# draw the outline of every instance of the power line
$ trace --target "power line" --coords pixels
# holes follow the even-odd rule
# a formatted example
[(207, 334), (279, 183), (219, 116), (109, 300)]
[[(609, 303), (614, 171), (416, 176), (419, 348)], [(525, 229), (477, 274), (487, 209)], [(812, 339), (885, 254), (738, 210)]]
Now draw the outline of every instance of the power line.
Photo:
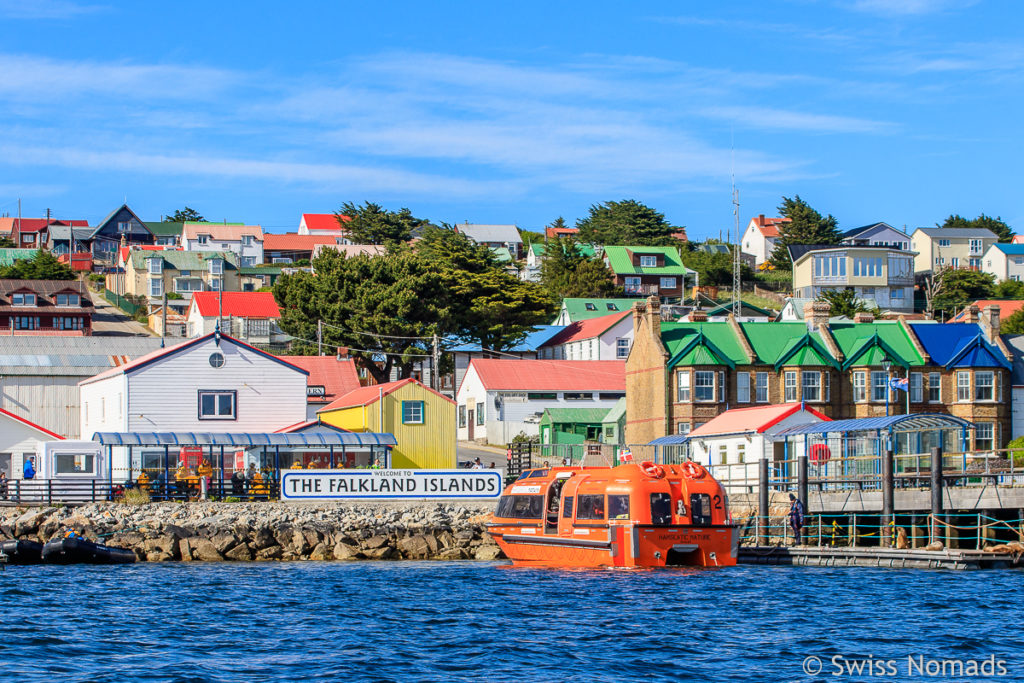
[(319, 343), (323, 346), (338, 349), (342, 349), (385, 356), (408, 357), (422, 357), (429, 358), (433, 354), (418, 354), (391, 352), (375, 349), (366, 349), (354, 348), (350, 346), (320, 342), (291, 335), (288, 335), (291, 340), (296, 341), (300, 341), (316, 345)]

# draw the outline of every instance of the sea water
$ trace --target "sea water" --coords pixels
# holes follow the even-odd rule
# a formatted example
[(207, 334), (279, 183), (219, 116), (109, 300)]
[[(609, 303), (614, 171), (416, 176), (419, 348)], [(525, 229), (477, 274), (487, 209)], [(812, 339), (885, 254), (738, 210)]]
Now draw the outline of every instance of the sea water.
[(1024, 680), (1024, 638), (1020, 629), (1024, 576), (1020, 571), (976, 572), (756, 567), (703, 570), (560, 570), (512, 568), (500, 562), (401, 562), (210, 564), (144, 564), (116, 567), (9, 567), (0, 574), (0, 676), (12, 681), (339, 681), (588, 681), (966, 680), (969, 672), (999, 661), (1004, 670), (987, 678)]

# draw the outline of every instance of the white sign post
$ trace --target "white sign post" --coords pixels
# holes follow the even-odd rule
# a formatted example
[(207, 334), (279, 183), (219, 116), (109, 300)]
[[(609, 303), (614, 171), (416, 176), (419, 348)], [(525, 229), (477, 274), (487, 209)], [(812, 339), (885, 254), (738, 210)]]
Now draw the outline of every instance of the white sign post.
[(412, 470), (390, 469), (318, 469), (314, 470), (286, 470), (282, 472), (280, 492), (281, 500), (392, 500), (397, 499), (416, 500), (451, 499), (495, 500), (501, 495), (503, 481), (500, 473), (492, 470)]

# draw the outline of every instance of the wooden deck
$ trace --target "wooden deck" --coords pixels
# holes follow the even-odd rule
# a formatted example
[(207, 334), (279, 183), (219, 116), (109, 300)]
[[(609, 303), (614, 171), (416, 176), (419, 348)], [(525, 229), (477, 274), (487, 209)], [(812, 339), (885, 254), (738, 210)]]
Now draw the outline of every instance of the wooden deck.
[(738, 557), (738, 564), (803, 566), (818, 567), (866, 567), (889, 568), (944, 569), (956, 570), (1024, 568), (1024, 558), (1015, 558), (1011, 555), (972, 550), (955, 550), (929, 551), (921, 549), (910, 549), (831, 547), (806, 546), (796, 547), (771, 546), (767, 547), (740, 546)]

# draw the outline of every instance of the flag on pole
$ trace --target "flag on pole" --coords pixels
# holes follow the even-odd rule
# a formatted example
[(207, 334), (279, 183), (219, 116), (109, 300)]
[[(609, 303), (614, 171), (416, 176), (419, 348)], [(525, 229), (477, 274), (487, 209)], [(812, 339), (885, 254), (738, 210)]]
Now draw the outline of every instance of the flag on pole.
[(889, 386), (891, 389), (903, 391), (905, 392), (909, 390), (909, 384), (907, 378), (889, 378)]
[(625, 448), (620, 451), (619, 461), (624, 463), (633, 461), (633, 456), (630, 449)]

